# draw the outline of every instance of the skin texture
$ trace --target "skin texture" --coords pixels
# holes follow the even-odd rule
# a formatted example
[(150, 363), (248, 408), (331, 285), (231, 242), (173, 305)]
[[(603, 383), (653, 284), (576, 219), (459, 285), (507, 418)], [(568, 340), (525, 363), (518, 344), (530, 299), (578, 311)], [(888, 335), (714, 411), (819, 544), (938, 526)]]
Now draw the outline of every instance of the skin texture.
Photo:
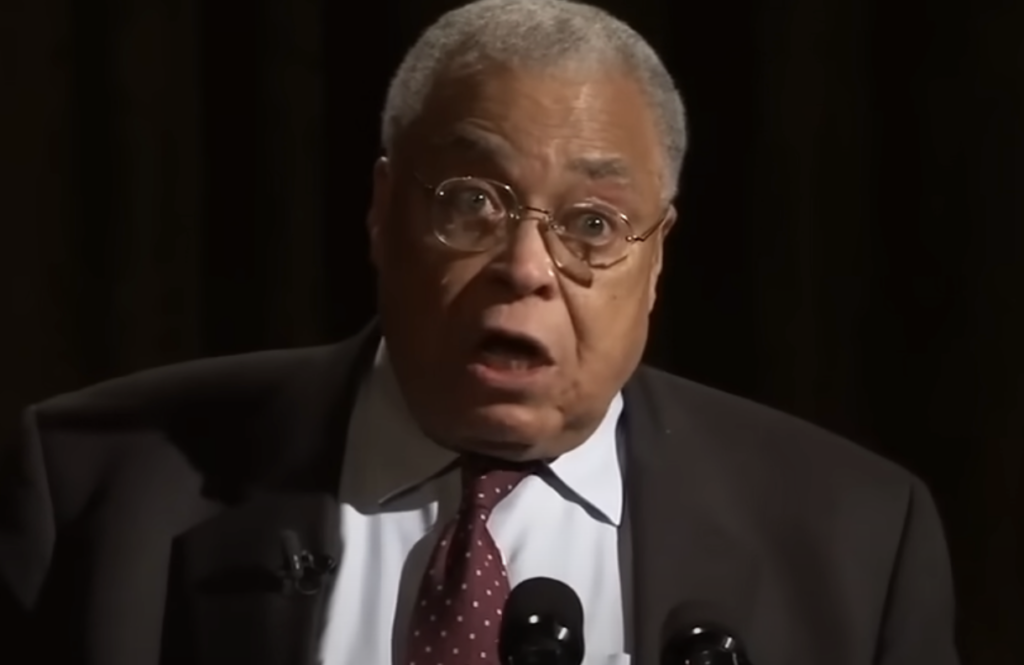
[[(434, 89), (420, 118), (404, 133), (390, 160), (382, 158), (375, 166), (373, 202), (368, 217), (372, 257), (379, 279), (379, 312), (392, 361), (406, 403), (426, 434), (445, 447), (513, 460), (550, 459), (581, 444), (597, 428), (612, 399), (638, 365), (644, 348), (662, 262), (664, 238), (674, 223), (674, 211), (661, 198), (664, 157), (652, 114), (641, 90), (628, 77), (613, 70), (529, 70), (495, 67), (443, 80)], [(469, 176), (493, 178), (511, 186), (523, 205), (550, 210), (582, 201), (597, 200), (615, 206), (629, 217), (639, 234), (668, 215), (666, 223), (645, 242), (633, 244), (626, 258), (610, 268), (596, 271), (590, 286), (571, 280), (553, 264), (534, 216), (527, 215), (505, 247), (485, 254), (454, 254), (432, 235), (429, 219), (434, 200), (422, 183), (435, 185), (448, 177)], [(486, 387), (468, 371), (484, 328), (495, 325), (529, 334), (545, 343), (555, 366), (526, 389), (509, 390)]]

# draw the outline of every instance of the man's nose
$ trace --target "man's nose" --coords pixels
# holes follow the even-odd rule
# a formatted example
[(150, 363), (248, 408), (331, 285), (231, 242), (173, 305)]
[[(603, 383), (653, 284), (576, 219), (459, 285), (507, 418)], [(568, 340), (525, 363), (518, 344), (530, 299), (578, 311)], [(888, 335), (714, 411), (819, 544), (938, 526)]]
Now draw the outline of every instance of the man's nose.
[(506, 246), (500, 255), (496, 257), (491, 266), (495, 276), (520, 297), (534, 295), (547, 299), (553, 297), (557, 290), (556, 275), (556, 268), (542, 236), (542, 232), (546, 232), (543, 221), (530, 216), (522, 219), (510, 229)]

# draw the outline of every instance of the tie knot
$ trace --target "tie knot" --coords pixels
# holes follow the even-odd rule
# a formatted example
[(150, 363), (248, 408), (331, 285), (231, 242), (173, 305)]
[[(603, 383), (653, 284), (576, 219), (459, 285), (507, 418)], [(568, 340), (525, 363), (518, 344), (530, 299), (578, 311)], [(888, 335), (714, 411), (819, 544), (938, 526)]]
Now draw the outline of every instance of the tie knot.
[(537, 465), (530, 463), (513, 463), (482, 457), (465, 457), (462, 466), (463, 506), (489, 512), (514, 489), (524, 479), (537, 471)]

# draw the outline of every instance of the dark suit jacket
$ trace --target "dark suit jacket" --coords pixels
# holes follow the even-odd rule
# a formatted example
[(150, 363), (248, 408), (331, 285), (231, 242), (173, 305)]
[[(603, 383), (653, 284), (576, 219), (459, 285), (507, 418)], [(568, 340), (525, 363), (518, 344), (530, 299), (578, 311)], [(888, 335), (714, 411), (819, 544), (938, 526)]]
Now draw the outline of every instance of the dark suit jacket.
[[(27, 411), (23, 445), (5, 458), (0, 495), (0, 646), (4, 662), (109, 665), (301, 665), (315, 662), (327, 593), (305, 595), (282, 592), (280, 531), (291, 528), (308, 548), (341, 557), (336, 495), (347, 422), (359, 376), (367, 370), (377, 338), (370, 332), (337, 345), (206, 360), (150, 371), (49, 400)], [(954, 665), (952, 584), (942, 529), (932, 498), (918, 479), (873, 455), (795, 418), (648, 368), (640, 368), (625, 389), (627, 522), (631, 528), (635, 664), (657, 663), (663, 617), (680, 601), (711, 601), (745, 642), (755, 665)]]

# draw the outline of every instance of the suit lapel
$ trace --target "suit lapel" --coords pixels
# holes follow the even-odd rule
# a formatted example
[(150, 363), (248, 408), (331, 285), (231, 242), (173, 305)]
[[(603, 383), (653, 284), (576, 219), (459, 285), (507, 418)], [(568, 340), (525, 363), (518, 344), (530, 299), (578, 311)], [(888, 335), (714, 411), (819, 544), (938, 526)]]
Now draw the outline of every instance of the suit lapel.
[[(316, 663), (335, 563), (341, 558), (338, 489), (348, 423), (362, 376), (371, 363), (380, 336), (374, 327), (312, 359), (305, 370), (298, 371), (251, 432), (225, 433), (238, 439), (224, 449), (251, 451), (245, 463), (218, 465), (231, 472), (206, 478), (208, 489), (226, 508), (180, 536), (174, 541), (166, 611), (162, 663), (166, 665), (220, 665), (228, 661), (256, 665), (304, 665)], [(289, 569), (297, 555), (302, 560), (298, 570)]]
[(721, 616), (707, 617), (741, 629), (749, 623), (748, 614), (759, 578), (755, 559), (732, 528), (731, 509), (736, 503), (728, 470), (715, 453), (714, 441), (701, 431), (698, 418), (690, 418), (679, 403), (662, 403), (675, 393), (657, 389), (658, 374), (642, 368), (624, 390), (626, 427), (626, 504), (632, 542), (634, 629), (634, 662), (644, 665), (657, 664), (662, 641), (662, 625), (668, 613), (680, 602), (711, 604)]

